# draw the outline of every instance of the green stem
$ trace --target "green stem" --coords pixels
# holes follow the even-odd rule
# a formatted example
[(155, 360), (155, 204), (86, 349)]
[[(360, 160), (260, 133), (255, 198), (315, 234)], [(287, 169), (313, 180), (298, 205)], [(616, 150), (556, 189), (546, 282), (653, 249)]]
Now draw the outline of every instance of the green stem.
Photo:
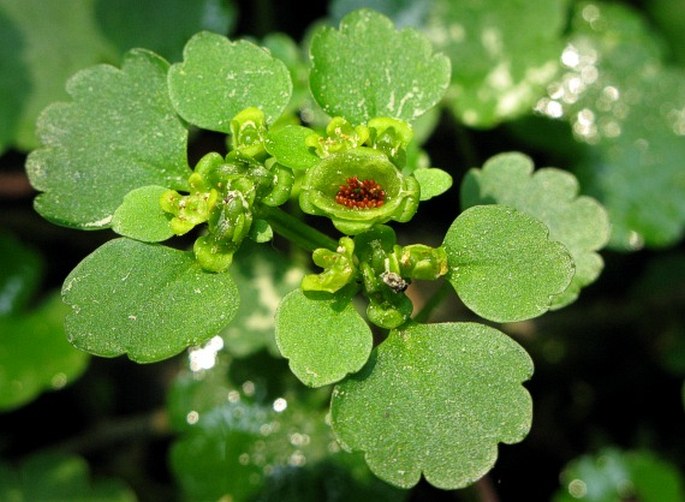
[(310, 252), (318, 248), (325, 248), (335, 251), (338, 246), (338, 242), (279, 208), (275, 208), (264, 206), (260, 209), (259, 217), (266, 219), (276, 233)]
[(451, 290), (451, 284), (444, 280), (441, 285), (427, 301), (418, 313), (414, 316), (413, 321), (420, 323), (425, 323), (429, 318), (432, 313), (442, 302)]

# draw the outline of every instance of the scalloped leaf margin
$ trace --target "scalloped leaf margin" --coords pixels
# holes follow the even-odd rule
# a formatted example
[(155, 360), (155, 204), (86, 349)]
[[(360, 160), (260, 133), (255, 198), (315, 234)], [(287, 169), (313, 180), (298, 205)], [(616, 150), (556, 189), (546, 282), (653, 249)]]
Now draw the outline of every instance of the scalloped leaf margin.
[(532, 419), (532, 399), (521, 383), (532, 377), (533, 365), (527, 353), (512, 339), (491, 327), (474, 323), (442, 323), (438, 324), (413, 324), (392, 333), (374, 352), (367, 366), (361, 371), (335, 387), (331, 404), (332, 427), (339, 441), (346, 450), (363, 451), (370, 469), (382, 479), (399, 487), (410, 488), (418, 482), (422, 474), (434, 486), (444, 489), (457, 489), (471, 484), (492, 468), (497, 458), (497, 443), (518, 443), (528, 434)]

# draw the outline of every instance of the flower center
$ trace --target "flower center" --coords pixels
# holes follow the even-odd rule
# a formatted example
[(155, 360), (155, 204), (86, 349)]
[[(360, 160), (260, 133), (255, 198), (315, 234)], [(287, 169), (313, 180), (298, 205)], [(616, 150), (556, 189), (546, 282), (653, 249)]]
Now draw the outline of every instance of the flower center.
[(340, 185), (340, 188), (336, 195), (335, 199), (337, 203), (353, 209), (368, 209), (381, 207), (384, 203), (385, 199), (385, 193), (381, 186), (372, 179), (364, 180), (359, 180), (357, 176), (347, 178), (345, 185)]

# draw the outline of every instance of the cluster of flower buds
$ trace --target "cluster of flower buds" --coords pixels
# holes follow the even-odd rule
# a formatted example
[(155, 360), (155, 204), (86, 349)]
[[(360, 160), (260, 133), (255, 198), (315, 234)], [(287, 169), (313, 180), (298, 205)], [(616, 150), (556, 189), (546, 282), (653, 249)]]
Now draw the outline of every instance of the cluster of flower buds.
[(249, 237), (261, 242), (269, 232), (256, 232), (255, 227), (263, 228), (269, 226), (263, 220), (259, 226), (255, 225), (255, 203), (273, 207), (280, 205), (289, 199), (294, 179), (291, 171), (267, 156), (264, 146), (266, 127), (263, 113), (255, 108), (249, 108), (238, 114), (231, 122), (233, 149), (224, 157), (214, 151), (200, 159), (189, 179), (190, 193), (183, 195), (171, 189), (162, 195), (160, 203), (163, 210), (173, 216), (169, 224), (176, 235), (183, 235), (200, 223), (207, 223), (207, 232), (196, 239), (193, 249), (200, 265), (208, 271), (219, 272), (226, 270), (231, 264), (233, 255), (245, 238)]
[(367, 316), (370, 321), (381, 327), (389, 329), (395, 328), (407, 322), (413, 310), (412, 303), (404, 292), (413, 280), (434, 280), (446, 274), (448, 270), (446, 252), (442, 247), (434, 248), (421, 244), (402, 246), (397, 245), (395, 233), (389, 226), (377, 225), (371, 229), (358, 234), (354, 238), (342, 237), (336, 250), (316, 249), (313, 255), (315, 264), (324, 270), (319, 274), (310, 274), (305, 276), (302, 282), (303, 291), (324, 291), (330, 293), (336, 293), (346, 287), (351, 287), (355, 292), (361, 290), (368, 299)]

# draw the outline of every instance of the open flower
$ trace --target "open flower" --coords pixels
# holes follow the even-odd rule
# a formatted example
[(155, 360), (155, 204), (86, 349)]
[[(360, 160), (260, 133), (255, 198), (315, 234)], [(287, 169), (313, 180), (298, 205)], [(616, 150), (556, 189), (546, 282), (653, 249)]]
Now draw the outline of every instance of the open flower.
[(419, 198), (419, 185), (415, 178), (403, 175), (384, 153), (365, 147), (358, 147), (326, 157), (318, 164), (308, 170), (302, 183), (299, 201), (303, 211), (309, 214), (330, 217), (336, 228), (345, 234), (353, 235), (368, 229), (374, 225), (392, 220), (402, 222), (409, 221), (417, 210)]

